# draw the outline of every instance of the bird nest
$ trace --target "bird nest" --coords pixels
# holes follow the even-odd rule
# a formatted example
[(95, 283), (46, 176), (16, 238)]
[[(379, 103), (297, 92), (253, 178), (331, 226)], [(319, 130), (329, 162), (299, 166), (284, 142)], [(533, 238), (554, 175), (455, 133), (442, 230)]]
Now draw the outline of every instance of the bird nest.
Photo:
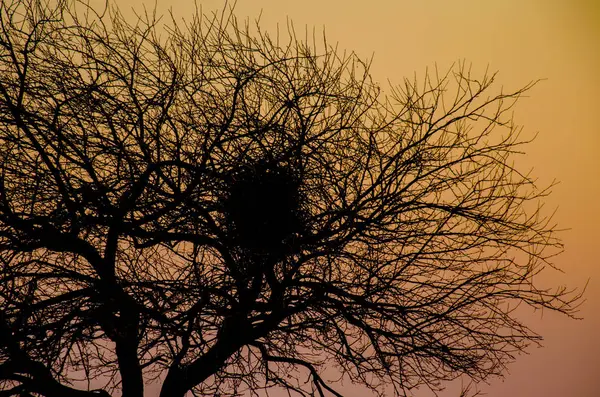
[(225, 183), (224, 195), (221, 200), (221, 208), (227, 237), (231, 245), (251, 255), (258, 255), (279, 256), (291, 253), (296, 248), (300, 237), (306, 229), (307, 223), (306, 211), (303, 210), (303, 195), (301, 191), (301, 179), (299, 173), (291, 167), (267, 162), (261, 160), (254, 164), (242, 166), (228, 174)]

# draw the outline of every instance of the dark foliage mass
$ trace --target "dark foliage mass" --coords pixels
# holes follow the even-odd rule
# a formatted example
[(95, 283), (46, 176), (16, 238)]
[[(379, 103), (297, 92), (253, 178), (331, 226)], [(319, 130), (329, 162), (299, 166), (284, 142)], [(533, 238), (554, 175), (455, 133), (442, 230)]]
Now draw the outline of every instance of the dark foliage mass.
[(293, 30), (276, 37), (238, 24), (230, 12), (161, 24), (149, 13), (130, 23), (115, 10), (98, 12), (81, 1), (1, 1), (0, 14), (0, 396), (105, 396), (142, 397), (150, 382), (160, 382), (161, 397), (260, 394), (271, 388), (287, 389), (292, 395), (336, 395), (336, 376), (370, 388), (374, 395), (389, 392), (402, 395), (423, 384), (437, 390), (443, 381), (465, 376), (475, 381), (501, 374), (506, 363), (538, 337), (513, 312), (519, 303), (573, 315), (580, 295), (567, 290), (541, 288), (534, 278), (561, 248), (552, 223), (541, 213), (540, 200), (548, 193), (514, 166), (513, 156), (527, 143), (511, 120), (511, 107), (530, 86), (511, 92), (493, 89), (494, 75), (476, 78), (463, 63), (444, 74), (430, 73), (419, 83), (409, 80), (384, 95), (370, 77), (368, 64), (328, 46), (296, 40)]

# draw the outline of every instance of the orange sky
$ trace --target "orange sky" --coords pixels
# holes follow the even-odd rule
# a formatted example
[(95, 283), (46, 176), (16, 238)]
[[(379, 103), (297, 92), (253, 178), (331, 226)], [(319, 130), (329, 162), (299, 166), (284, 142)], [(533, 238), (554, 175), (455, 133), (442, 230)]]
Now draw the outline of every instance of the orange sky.
[[(600, 2), (593, 0), (504, 0), (498, 1), (457, 0), (238, 0), (236, 10), (237, 17), (254, 19), (262, 11), (261, 27), (274, 32), (276, 24), (285, 25), (287, 16), (293, 21), (297, 31), (304, 32), (304, 25), (319, 31), (325, 26), (328, 41), (367, 58), (374, 54), (373, 77), (385, 87), (386, 79), (398, 84), (404, 76), (420, 75), (435, 63), (442, 69), (447, 69), (454, 61), (463, 60), (473, 63), (475, 70), (484, 70), (486, 66), (499, 71), (498, 82), (508, 88), (516, 88), (538, 78), (547, 78), (516, 106), (515, 119), (529, 133), (540, 132), (537, 141), (528, 147), (528, 155), (521, 160), (527, 166), (531, 166), (543, 185), (555, 179), (561, 182), (547, 201), (549, 207), (559, 209), (555, 218), (561, 228), (571, 229), (563, 233), (566, 252), (555, 261), (566, 273), (550, 272), (545, 278), (553, 283), (581, 287), (590, 279), (586, 295), (587, 301), (582, 308), (583, 321), (572, 321), (552, 313), (535, 314), (531, 321), (535, 329), (545, 336), (544, 349), (529, 349), (530, 354), (518, 358), (503, 381), (497, 380), (479, 387), (490, 397), (596, 397), (600, 395), (600, 268), (600, 117)], [(163, 13), (171, 6), (176, 16), (186, 16), (193, 8), (193, 1), (156, 0), (159, 11)], [(223, 7), (223, 0), (198, 0), (206, 12)], [(131, 5), (138, 7), (144, 0), (120, 0), (120, 6), (124, 11)], [(152, 7), (155, 0), (145, 0), (146, 6)], [(443, 397), (454, 397), (456, 393), (444, 393)]]

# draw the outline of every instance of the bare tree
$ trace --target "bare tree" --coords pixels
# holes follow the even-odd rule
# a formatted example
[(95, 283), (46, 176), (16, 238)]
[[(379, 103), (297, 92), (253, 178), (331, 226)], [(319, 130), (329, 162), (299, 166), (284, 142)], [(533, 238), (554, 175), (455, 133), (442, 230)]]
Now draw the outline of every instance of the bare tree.
[[(463, 63), (444, 74), (428, 73), (420, 84), (409, 79), (385, 96), (369, 76), (369, 64), (328, 46), (297, 40), (292, 30), (284, 39), (238, 23), (230, 10), (207, 17), (198, 12), (185, 22), (163, 24), (153, 13), (143, 14), (132, 25), (114, 8), (98, 13), (84, 2), (2, 1), (0, 7), (0, 396), (104, 396), (143, 397), (145, 382), (162, 381), (161, 397), (256, 394), (278, 387), (298, 395), (339, 395), (332, 372), (381, 394), (387, 389), (401, 395), (422, 384), (437, 390), (443, 381), (465, 376), (476, 381), (500, 374), (513, 355), (541, 338), (515, 317), (513, 308), (520, 303), (573, 315), (581, 295), (575, 291), (541, 288), (533, 281), (561, 248), (553, 223), (540, 210), (540, 200), (549, 190), (536, 188), (534, 178), (513, 167), (513, 156), (527, 143), (511, 120), (511, 108), (531, 84), (515, 91), (493, 93), (494, 74), (476, 78)], [(102, 381), (102, 388), (93, 390), (92, 380)]]

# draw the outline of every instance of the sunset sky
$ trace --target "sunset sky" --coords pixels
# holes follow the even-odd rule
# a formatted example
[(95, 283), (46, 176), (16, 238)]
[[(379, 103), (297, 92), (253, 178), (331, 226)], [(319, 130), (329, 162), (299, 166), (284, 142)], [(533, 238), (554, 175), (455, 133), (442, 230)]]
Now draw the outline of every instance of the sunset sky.
[[(490, 397), (600, 397), (600, 233), (598, 229), (600, 222), (600, 2), (592, 0), (498, 0), (238, 0), (235, 13), (241, 19), (248, 17), (253, 21), (262, 11), (261, 28), (274, 33), (277, 25), (285, 27), (287, 18), (293, 21), (298, 32), (315, 29), (318, 35), (324, 27), (328, 41), (367, 59), (373, 55), (372, 75), (385, 89), (388, 80), (394, 84), (434, 66), (446, 71), (455, 62), (465, 60), (477, 71), (499, 71), (497, 87), (518, 88), (533, 80), (543, 79), (515, 109), (515, 120), (529, 133), (539, 132), (537, 140), (527, 148), (527, 155), (519, 160), (524, 168), (531, 168), (543, 186), (556, 180), (560, 182), (546, 201), (548, 211), (558, 208), (555, 219), (561, 229), (569, 229), (561, 233), (566, 250), (555, 262), (564, 272), (548, 271), (541, 283), (582, 288), (589, 280), (585, 301), (579, 313), (585, 320), (577, 321), (548, 312), (533, 313), (528, 323), (545, 337), (543, 349), (533, 347), (510, 366), (504, 380), (490, 380), (491, 384), (478, 387)], [(165, 13), (170, 7), (177, 18), (189, 15), (195, 5), (193, 1), (156, 0), (159, 13)], [(197, 0), (205, 12), (222, 8), (223, 0)], [(139, 10), (143, 0), (122, 0), (119, 5), (125, 14), (132, 6)], [(456, 392), (447, 391), (442, 397), (456, 397)], [(152, 9), (155, 0), (146, 0), (146, 5)]]

